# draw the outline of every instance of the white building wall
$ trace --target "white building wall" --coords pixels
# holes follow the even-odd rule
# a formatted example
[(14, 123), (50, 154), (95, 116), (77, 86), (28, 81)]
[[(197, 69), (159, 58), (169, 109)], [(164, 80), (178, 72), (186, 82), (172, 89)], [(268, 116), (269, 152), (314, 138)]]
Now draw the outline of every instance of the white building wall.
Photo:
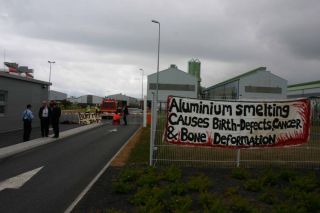
[(134, 107), (139, 106), (139, 100), (136, 98), (128, 96), (125, 95), (120, 93), (120, 94), (109, 95), (108, 98), (110, 98), (121, 101), (126, 101), (127, 105), (130, 107)]
[(68, 100), (68, 101), (72, 103), (78, 103), (77, 100), (78, 102), (78, 98), (74, 97), (70, 97), (66, 99)]
[[(258, 71), (250, 75), (245, 76), (239, 79), (239, 99), (286, 99), (287, 97), (287, 81), (275, 75), (268, 71)], [(246, 92), (245, 90), (245, 86), (266, 87), (280, 87), (281, 89), (281, 93), (277, 94), (273, 93), (262, 93)]]
[(49, 100), (65, 100), (67, 99), (67, 95), (68, 94), (64, 93), (58, 91), (50, 90), (49, 93)]
[(294, 91), (287, 91), (287, 95), (289, 96), (294, 95), (302, 95), (300, 96), (304, 95), (304, 90), (296, 90)]
[(118, 101), (126, 101), (127, 105), (130, 106), (131, 102), (130, 104), (130, 100), (129, 96), (124, 95), (120, 93), (120, 94), (109, 95), (108, 98), (110, 98), (114, 99)]
[(80, 96), (77, 101), (77, 103), (87, 103), (87, 95), (83, 95), (85, 96)]
[(316, 95), (320, 94), (320, 88), (312, 88), (310, 89), (303, 89), (292, 91), (288, 91), (287, 95), (289, 96), (294, 95), (301, 95), (302, 97), (307, 96), (310, 94), (311, 95)]
[[(197, 98), (197, 80), (194, 76), (190, 75), (187, 73), (177, 69), (170, 69), (159, 72), (159, 84), (164, 84), (185, 85), (194, 85), (194, 91), (190, 91), (168, 90), (158, 90), (158, 97), (159, 101), (164, 102), (166, 102), (169, 95), (185, 97), (193, 98)], [(152, 100), (152, 94), (153, 92), (156, 96), (156, 90), (149, 89), (150, 83), (152, 83), (156, 84), (157, 80), (157, 76), (156, 73), (151, 75), (148, 76), (147, 97), (148, 100)]]
[(103, 98), (98, 96), (94, 96), (93, 94), (92, 99), (92, 104), (101, 104)]

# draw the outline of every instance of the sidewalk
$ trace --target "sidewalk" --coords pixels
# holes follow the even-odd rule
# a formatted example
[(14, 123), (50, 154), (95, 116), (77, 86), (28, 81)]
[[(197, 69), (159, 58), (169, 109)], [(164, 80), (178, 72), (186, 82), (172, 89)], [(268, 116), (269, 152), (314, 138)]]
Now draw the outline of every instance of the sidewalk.
[[(98, 127), (103, 125), (105, 123), (102, 123), (98, 124), (93, 124), (82, 126), (64, 131), (60, 133), (60, 137), (58, 138), (47, 137), (34, 139), (26, 142), (19, 142), (12, 145), (1, 148), (0, 149), (0, 160), (18, 153), (29, 150), (33, 148), (59, 140), (79, 133), (84, 131)], [(6, 136), (6, 137), (10, 138), (10, 136), (13, 137), (11, 134)], [(1, 137), (5, 138), (1, 133), (0, 136)], [(22, 135), (18, 135), (19, 139)], [(2, 138), (0, 138), (1, 140), (1, 144), (2, 142)]]
[[(4, 133), (0, 133), (0, 148), (1, 148), (17, 144), (23, 142), (23, 129), (19, 130)], [(38, 139), (36, 138), (41, 138), (41, 131), (40, 127), (33, 127), (31, 132), (30, 139), (31, 140)], [(60, 132), (61, 132), (75, 128), (82, 126), (79, 124), (60, 124)], [(53, 134), (52, 128), (50, 128), (49, 131), (49, 135)]]

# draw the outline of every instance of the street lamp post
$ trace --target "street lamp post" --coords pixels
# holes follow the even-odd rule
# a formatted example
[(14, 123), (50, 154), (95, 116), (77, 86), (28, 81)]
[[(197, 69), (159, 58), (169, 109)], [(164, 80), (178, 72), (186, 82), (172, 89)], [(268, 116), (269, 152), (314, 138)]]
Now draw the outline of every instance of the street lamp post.
[(54, 64), (56, 62), (54, 61), (48, 61), (49, 65), (50, 63), (50, 68), (49, 79), (49, 83), (51, 83), (51, 64)]
[(153, 94), (152, 97), (153, 95), (152, 101), (152, 109), (151, 120), (152, 118), (151, 127), (151, 133), (153, 134), (150, 134), (150, 157), (149, 164), (152, 165), (153, 163), (153, 155), (155, 140), (157, 124), (157, 111), (158, 103), (159, 97), (158, 99), (159, 81), (159, 62), (160, 44), (160, 22), (155, 20), (152, 20), (152, 22), (158, 24), (159, 28), (158, 33), (158, 52), (157, 63), (156, 88), (156, 97), (155, 99)]
[(141, 101), (142, 99), (141, 109), (143, 108), (142, 105), (143, 107), (142, 103), (143, 105), (143, 99), (144, 101), (143, 94), (143, 83), (144, 71), (141, 67), (140, 69), (142, 73), (142, 94), (141, 99), (142, 97)]
[(155, 20), (152, 20), (152, 22), (158, 24), (159, 28), (158, 33), (158, 49), (157, 64), (157, 76), (156, 91), (156, 104), (158, 104), (158, 97), (159, 81), (159, 61), (160, 45), (160, 22)]

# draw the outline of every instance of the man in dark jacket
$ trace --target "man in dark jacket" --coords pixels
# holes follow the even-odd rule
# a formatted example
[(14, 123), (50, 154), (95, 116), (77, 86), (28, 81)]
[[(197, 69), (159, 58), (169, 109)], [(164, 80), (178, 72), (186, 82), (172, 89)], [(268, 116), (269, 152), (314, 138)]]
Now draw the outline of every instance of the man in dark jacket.
[(128, 109), (126, 104), (123, 109), (123, 115), (124, 125), (127, 125), (127, 115), (129, 114)]
[(54, 138), (59, 138), (59, 121), (61, 114), (61, 110), (60, 108), (54, 100), (53, 102), (51, 102), (52, 109), (51, 114), (51, 122), (54, 134)]
[(51, 110), (48, 106), (47, 101), (43, 101), (42, 103), (42, 107), (39, 110), (38, 116), (39, 116), (41, 124), (41, 133), (42, 137), (48, 137), (49, 129), (49, 125), (51, 117)]

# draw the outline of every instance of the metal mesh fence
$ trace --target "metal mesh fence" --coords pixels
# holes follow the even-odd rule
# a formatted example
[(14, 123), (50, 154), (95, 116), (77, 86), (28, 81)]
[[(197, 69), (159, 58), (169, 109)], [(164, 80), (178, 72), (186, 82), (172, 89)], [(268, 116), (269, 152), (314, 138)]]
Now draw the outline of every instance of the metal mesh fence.
[(168, 143), (164, 141), (164, 135), (166, 124), (166, 103), (161, 103), (161, 106), (158, 111), (158, 116), (155, 140), (153, 150), (152, 158), (151, 160), (153, 165), (158, 166), (175, 165), (181, 167), (216, 167), (220, 168), (237, 167), (237, 166), (250, 168), (259, 167), (279, 167), (302, 168), (320, 168), (320, 98), (310, 98), (312, 107), (311, 133), (309, 142), (303, 145), (290, 147), (266, 148), (242, 149), (233, 149), (213, 148), (180, 146)]

